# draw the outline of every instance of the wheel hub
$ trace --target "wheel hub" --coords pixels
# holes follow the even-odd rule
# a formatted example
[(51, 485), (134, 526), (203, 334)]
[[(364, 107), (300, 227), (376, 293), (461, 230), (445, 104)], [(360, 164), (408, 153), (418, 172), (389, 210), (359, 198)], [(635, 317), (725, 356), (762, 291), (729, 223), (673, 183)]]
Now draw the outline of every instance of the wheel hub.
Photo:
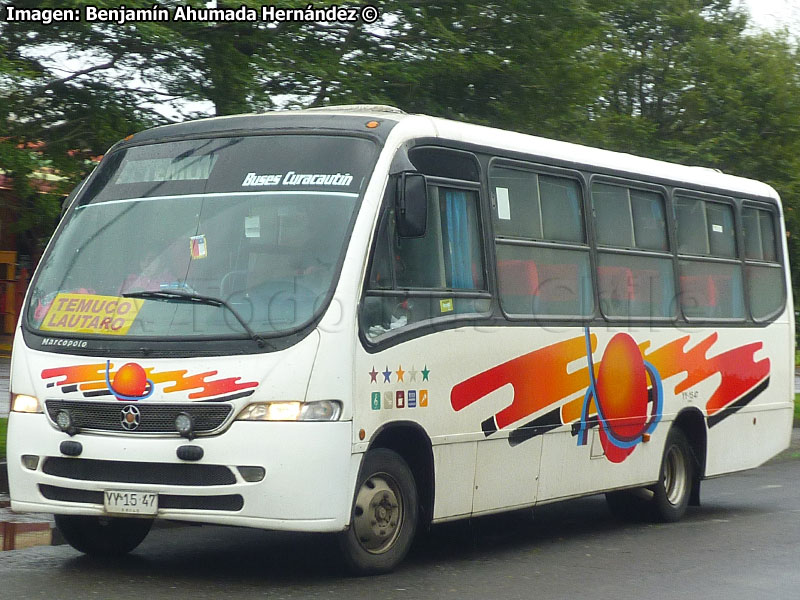
[(664, 488), (668, 502), (673, 505), (678, 505), (681, 501), (685, 493), (688, 483), (686, 475), (685, 457), (676, 446), (671, 446), (665, 458), (663, 476)]
[(389, 549), (396, 539), (401, 527), (403, 516), (403, 508), (402, 501), (397, 484), (387, 475), (382, 474), (369, 477), (361, 487), (356, 499), (353, 520), (353, 525), (357, 539), (364, 549), (372, 553), (382, 553)]

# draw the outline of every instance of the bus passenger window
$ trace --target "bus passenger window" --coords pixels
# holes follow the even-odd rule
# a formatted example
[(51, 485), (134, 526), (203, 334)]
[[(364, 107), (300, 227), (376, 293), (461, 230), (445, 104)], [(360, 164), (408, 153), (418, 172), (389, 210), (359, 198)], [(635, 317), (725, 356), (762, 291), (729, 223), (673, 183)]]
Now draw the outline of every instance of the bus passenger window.
[(574, 179), (537, 173), (517, 165), (493, 167), (490, 172), (490, 186), (493, 192), (498, 281), (501, 305), (505, 313), (512, 316), (539, 316), (551, 318), (569, 318), (590, 316), (594, 310), (588, 248), (585, 237), (580, 186)]
[(661, 194), (647, 191), (631, 189), (630, 194), (636, 247), (643, 249), (667, 251), (668, 247), (666, 218), (664, 208), (664, 201)]
[(539, 180), (543, 229), (543, 239), (562, 242), (582, 243), (585, 239), (581, 206), (581, 196), (578, 182), (570, 179), (540, 175)]
[(542, 231), (538, 181), (538, 175), (532, 172), (516, 169), (495, 167), (491, 172), (491, 187), (495, 200), (495, 231), (497, 235), (538, 239), (542, 239)]
[(692, 198), (678, 197), (676, 205), (677, 231), (678, 237), (678, 253), (726, 258), (735, 258), (736, 254), (733, 209), (731, 205), (718, 202), (710, 202)]
[(747, 292), (750, 304), (751, 315), (756, 320), (763, 320), (776, 315), (783, 308), (785, 301), (785, 281), (782, 269), (778, 259), (775, 220), (771, 211), (746, 207), (742, 210), (746, 267)]
[(617, 319), (638, 318), (666, 319), (675, 316), (675, 289), (672, 258), (668, 252), (669, 248), (663, 194), (616, 184), (593, 183), (592, 193), (598, 249), (597, 281), (601, 310), (606, 317)]
[(596, 229), (598, 244), (624, 248), (630, 248), (634, 247), (629, 190), (625, 187), (601, 184), (593, 184), (592, 189), (592, 197), (595, 209)]
[(750, 208), (744, 208), (743, 212), (744, 238), (746, 259), (777, 263), (776, 238), (773, 216), (769, 211)]
[(679, 258), (680, 286), (680, 304), (684, 315), (690, 319), (744, 319), (745, 313), (743, 276), (741, 264), (737, 258), (733, 205), (723, 201), (711, 201), (683, 196), (677, 198), (676, 207), (677, 233)]

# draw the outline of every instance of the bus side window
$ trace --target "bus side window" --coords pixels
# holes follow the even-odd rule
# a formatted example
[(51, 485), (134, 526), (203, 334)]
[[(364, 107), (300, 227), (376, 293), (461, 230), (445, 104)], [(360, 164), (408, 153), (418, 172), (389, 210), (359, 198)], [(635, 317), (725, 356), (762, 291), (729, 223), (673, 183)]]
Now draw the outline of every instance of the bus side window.
[(401, 238), (395, 230), (393, 208), (382, 217), (371, 265), (368, 290), (365, 295), (362, 322), (369, 336), (376, 337), (394, 329), (443, 316), (468, 313), (482, 313), (489, 309), (490, 300), (481, 298), (466, 298), (463, 294), (486, 291), (485, 272), (479, 218), (478, 196), (477, 191), (429, 184), (428, 189), (428, 221), (425, 235), (418, 238)]
[(594, 182), (591, 187), (592, 199), (598, 248), (597, 261), (597, 284), (601, 310), (604, 316), (611, 319), (645, 318), (666, 319), (675, 317), (675, 289), (672, 257), (669, 250), (664, 196), (659, 192), (631, 187), (621, 182)]
[(782, 311), (786, 298), (786, 289), (783, 271), (778, 257), (777, 244), (778, 239), (775, 224), (776, 219), (772, 211), (745, 206), (742, 210), (746, 267), (747, 290), (752, 318), (758, 321), (767, 319)]
[(745, 319), (745, 308), (743, 277), (741, 264), (737, 258), (733, 205), (723, 200), (717, 201), (679, 195), (675, 204), (676, 214), (680, 280), (680, 304), (685, 316), (690, 319)]
[(591, 281), (589, 250), (584, 230), (580, 186), (575, 179), (538, 173), (522, 163), (492, 166), (489, 177), (494, 199), (494, 217), (498, 280), (501, 306), (506, 314), (516, 317), (538, 316), (556, 318), (572, 318), (592, 315), (594, 308)]

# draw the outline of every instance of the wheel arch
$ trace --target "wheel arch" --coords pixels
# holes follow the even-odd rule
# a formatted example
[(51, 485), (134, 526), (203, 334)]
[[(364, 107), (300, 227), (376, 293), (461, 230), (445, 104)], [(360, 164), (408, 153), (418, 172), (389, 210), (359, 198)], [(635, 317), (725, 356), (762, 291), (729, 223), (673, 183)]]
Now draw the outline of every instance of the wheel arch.
[(417, 423), (410, 421), (396, 421), (381, 426), (374, 434), (369, 444), (368, 450), (379, 448), (392, 450), (402, 457), (408, 465), (414, 477), (419, 497), (420, 519), (420, 526), (426, 528), (432, 520), (435, 492), (434, 461), (431, 440), (424, 428)]

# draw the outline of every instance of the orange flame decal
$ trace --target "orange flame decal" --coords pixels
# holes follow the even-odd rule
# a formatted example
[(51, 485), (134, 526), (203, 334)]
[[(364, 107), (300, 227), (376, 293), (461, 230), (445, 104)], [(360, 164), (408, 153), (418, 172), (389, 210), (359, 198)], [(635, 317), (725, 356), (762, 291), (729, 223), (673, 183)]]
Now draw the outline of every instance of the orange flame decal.
[(43, 370), (41, 375), (43, 379), (50, 379), (56, 377), (62, 378), (54, 383), (59, 386), (79, 384), (89, 381), (102, 381), (101, 388), (105, 387), (105, 363), (98, 364), (82, 365), (67, 367), (62, 367), (47, 369)]
[[(454, 386), (451, 392), (451, 406), (459, 411), (505, 385), (511, 384), (514, 390), (513, 402), (496, 415), (497, 428), (503, 428), (587, 387), (589, 383), (588, 366), (571, 373), (566, 372), (568, 364), (586, 355), (586, 345), (583, 337), (577, 337), (542, 348), (511, 360), (470, 378)], [(591, 339), (592, 351), (596, 348), (597, 338), (592, 334)]]
[[(674, 393), (679, 394), (718, 372), (721, 376), (721, 382), (706, 404), (707, 416), (713, 415), (746, 393), (769, 375), (770, 369), (770, 361), (768, 357), (755, 362), (754, 354), (763, 348), (763, 342), (756, 342), (735, 348), (711, 357), (706, 356), (718, 339), (716, 331), (690, 349), (684, 350), (691, 336), (686, 335), (646, 354), (645, 359), (654, 365), (664, 379), (684, 371), (687, 375), (675, 385)], [(649, 347), (650, 342), (646, 341), (639, 345), (643, 352)]]
[[(202, 399), (252, 388), (257, 387), (258, 382), (241, 382), (241, 377), (232, 377), (220, 379), (210, 379), (219, 372), (215, 370), (187, 376), (188, 370), (158, 371), (151, 367), (145, 369), (148, 379), (152, 380), (154, 384), (165, 384), (162, 392), (167, 393), (195, 390), (188, 395), (188, 399)], [(46, 369), (41, 374), (43, 379), (59, 378), (54, 383), (59, 387), (74, 385), (82, 391), (107, 390), (105, 370), (107, 366), (103, 363)], [(110, 370), (109, 378), (113, 380), (116, 371)], [(113, 363), (110, 368), (114, 367)]]

